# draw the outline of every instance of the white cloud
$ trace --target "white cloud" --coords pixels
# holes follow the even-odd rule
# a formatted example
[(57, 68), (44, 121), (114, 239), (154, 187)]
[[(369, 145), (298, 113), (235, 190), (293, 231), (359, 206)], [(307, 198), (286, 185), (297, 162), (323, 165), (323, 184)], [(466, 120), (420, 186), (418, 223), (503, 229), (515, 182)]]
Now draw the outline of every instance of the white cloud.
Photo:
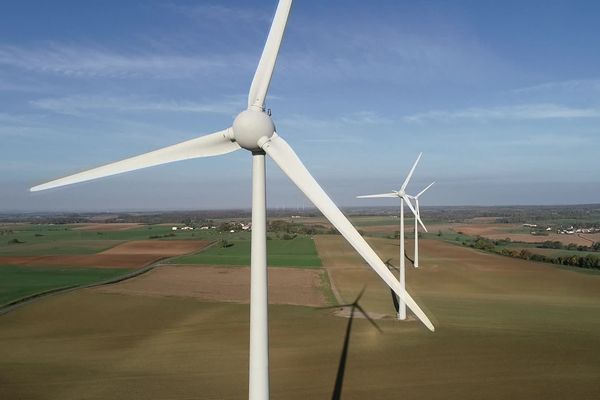
[(116, 96), (91, 96), (77, 95), (71, 96), (41, 99), (32, 101), (31, 104), (38, 108), (62, 114), (75, 115), (79, 115), (89, 111), (98, 111), (100, 110), (122, 112), (146, 112), (150, 111), (163, 112), (192, 113), (234, 114), (244, 105), (235, 97), (221, 101), (213, 102), (167, 101), (153, 101), (133, 96), (120, 97)]
[(521, 104), (523, 105), (493, 107), (487, 108), (469, 108), (461, 110), (447, 111), (431, 111), (410, 115), (403, 118), (404, 122), (419, 123), (429, 121), (450, 122), (458, 120), (474, 120), (478, 121), (495, 120), (530, 120), (553, 119), (580, 118), (600, 118), (600, 108), (579, 108), (553, 104)]
[(46, 47), (30, 48), (24, 48), (13, 46), (0, 46), (0, 66), (11, 67), (38, 73), (47, 73), (71, 77), (92, 78), (96, 77), (129, 78), (149, 77), (154, 78), (179, 78), (208, 73), (217, 72), (237, 66), (244, 65), (244, 57), (233, 55), (224, 56), (220, 55), (212, 55), (208, 57), (198, 55), (164, 54), (116, 51), (93, 48), (58, 45), (51, 45)]

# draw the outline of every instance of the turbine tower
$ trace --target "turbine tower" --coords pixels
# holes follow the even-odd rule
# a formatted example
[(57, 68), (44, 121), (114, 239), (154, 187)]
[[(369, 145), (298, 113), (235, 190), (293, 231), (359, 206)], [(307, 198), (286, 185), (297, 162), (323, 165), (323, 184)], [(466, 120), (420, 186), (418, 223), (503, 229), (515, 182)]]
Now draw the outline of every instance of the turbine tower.
[(296, 186), (301, 190), (384, 281), (430, 330), (434, 332), (434, 327), (428, 318), (385, 265), (314, 179), (289, 145), (276, 131), (274, 123), (269, 113), (265, 112), (265, 101), (292, 4), (292, 0), (280, 0), (267, 39), (265, 46), (250, 88), (247, 106), (234, 120), (232, 126), (220, 131), (144, 154), (75, 174), (33, 187), (31, 191), (38, 191), (86, 181), (182, 160), (226, 154), (243, 148), (252, 154), (252, 221), (251, 256), (250, 336), (249, 400), (269, 399), (268, 327), (268, 298), (267, 285), (265, 157), (267, 153)]
[[(415, 268), (419, 268), (419, 261), (418, 238), (418, 225), (416, 217), (414, 223), (415, 224), (414, 229), (415, 236), (414, 243), (414, 260), (413, 264)], [(415, 206), (417, 214), (420, 219), (420, 214), (419, 197), (429, 189), (435, 182), (433, 182), (415, 196), (407, 196), (415, 201)]]
[[(416, 222), (420, 223), (423, 229), (427, 230), (420, 217), (411, 203), (409, 195), (407, 194), (405, 190), (423, 153), (420, 153), (417, 159), (413, 165), (408, 175), (402, 185), (399, 191), (394, 191), (389, 193), (357, 196), (357, 198), (400, 198), (400, 250), (399, 273), (399, 280), (401, 288), (405, 291), (405, 255), (404, 224), (404, 203), (406, 200), (406, 203), (414, 215)], [(399, 299), (399, 306), (397, 318), (400, 320), (406, 320), (406, 307), (407, 305), (401, 297)]]

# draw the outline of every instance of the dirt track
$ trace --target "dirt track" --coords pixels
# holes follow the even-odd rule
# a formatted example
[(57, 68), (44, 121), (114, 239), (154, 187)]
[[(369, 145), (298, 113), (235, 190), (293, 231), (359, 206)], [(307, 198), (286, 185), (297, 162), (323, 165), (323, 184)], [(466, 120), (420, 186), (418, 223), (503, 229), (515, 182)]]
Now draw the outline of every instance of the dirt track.
[[(146, 274), (117, 284), (95, 288), (94, 290), (106, 293), (113, 293), (159, 297), (181, 297), (194, 298), (211, 301), (243, 303), (249, 303), (250, 285), (250, 269), (245, 267), (193, 266), (161, 266)], [(321, 306), (328, 304), (321, 288), (322, 284), (322, 276), (325, 272), (321, 270), (288, 268), (270, 268), (269, 273), (269, 303), (274, 304), (283, 304), (313, 306)]]

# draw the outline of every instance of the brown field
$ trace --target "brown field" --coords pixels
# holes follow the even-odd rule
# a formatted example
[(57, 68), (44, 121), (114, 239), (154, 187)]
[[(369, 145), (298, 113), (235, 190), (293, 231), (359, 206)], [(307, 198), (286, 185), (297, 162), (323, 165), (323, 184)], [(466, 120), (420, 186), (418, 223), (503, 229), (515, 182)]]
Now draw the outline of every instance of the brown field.
[[(392, 225), (380, 225), (359, 227), (360, 231), (367, 233), (381, 233), (392, 234), (397, 231), (399, 231), (399, 223)], [(434, 233), (440, 231), (446, 231), (457, 225), (454, 224), (445, 223), (443, 224), (426, 224), (428, 232)], [(405, 225), (405, 233), (414, 232), (414, 223), (411, 222)]]
[(134, 255), (90, 254), (92, 255), (62, 255), (40, 256), (0, 256), (0, 264), (5, 265), (13, 265), (37, 267), (82, 267), (127, 268), (132, 268), (145, 266), (162, 258), (151, 254), (146, 255), (142, 254)]
[[(407, 268), (407, 288), (436, 324), (436, 333), (430, 333), (417, 322), (377, 321), (385, 333), (379, 334), (362, 318), (353, 324), (343, 395), (345, 399), (463, 400), (597, 399), (600, 393), (600, 276), (481, 252), (433, 240), (421, 240), (421, 269)], [(189, 297), (132, 295), (86, 290), (47, 298), (0, 317), (0, 398), (5, 399), (238, 399), (247, 397), (248, 328), (248, 306), (244, 304), (208, 302)], [(335, 317), (335, 311), (288, 305), (271, 305), (270, 312), (271, 399), (330, 399), (348, 319)], [(393, 315), (389, 290), (338, 235), (316, 236), (317, 248), (342, 297), (348, 302), (367, 284), (363, 305), (369, 312)], [(392, 257), (395, 265), (399, 262), (396, 240), (369, 239), (383, 258)]]
[(0, 256), (0, 265), (41, 266), (77, 267), (133, 268), (146, 266), (161, 259), (186, 254), (200, 250), (209, 245), (211, 241), (198, 240), (190, 241), (186, 240), (174, 241), (142, 240), (127, 242), (97, 254), (75, 255), (18, 256)]
[(140, 223), (94, 223), (92, 224), (86, 223), (84, 224), (73, 224), (71, 228), (75, 230), (90, 231), (121, 231), (130, 229), (138, 227), (144, 225)]
[(540, 243), (546, 241), (558, 241), (564, 244), (568, 244), (573, 243), (579, 245), (589, 245), (594, 242), (600, 242), (600, 233), (588, 234), (578, 234), (568, 235), (553, 233), (542, 236), (533, 235), (526, 233), (510, 233), (509, 231), (519, 227), (518, 225), (496, 224), (471, 224), (467, 225), (461, 225), (454, 228), (456, 232), (462, 232), (467, 235), (474, 236), (482, 236), (494, 240), (500, 240), (509, 238), (514, 241), (529, 243)]
[[(179, 266), (162, 266), (150, 272), (135, 278), (116, 284), (97, 288), (95, 290), (106, 293), (114, 293), (149, 296), (189, 297), (209, 301), (248, 303), (250, 294), (250, 269), (246, 267), (237, 268), (213, 266)], [(328, 305), (324, 293), (322, 274), (326, 273), (322, 270), (290, 268), (270, 268), (269, 273), (269, 304), (284, 304), (313, 306), (317, 307)]]

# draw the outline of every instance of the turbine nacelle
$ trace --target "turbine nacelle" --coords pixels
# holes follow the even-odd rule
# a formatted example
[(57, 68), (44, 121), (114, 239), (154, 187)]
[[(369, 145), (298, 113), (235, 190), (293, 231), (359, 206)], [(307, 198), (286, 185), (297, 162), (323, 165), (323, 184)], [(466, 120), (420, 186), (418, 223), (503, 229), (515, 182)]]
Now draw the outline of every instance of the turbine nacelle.
[(265, 139), (269, 139), (274, 135), (275, 127), (271, 117), (266, 112), (249, 109), (240, 113), (235, 119), (232, 126), (233, 134), (233, 140), (242, 148), (252, 151), (257, 151), (261, 149), (261, 145), (264, 143)]

